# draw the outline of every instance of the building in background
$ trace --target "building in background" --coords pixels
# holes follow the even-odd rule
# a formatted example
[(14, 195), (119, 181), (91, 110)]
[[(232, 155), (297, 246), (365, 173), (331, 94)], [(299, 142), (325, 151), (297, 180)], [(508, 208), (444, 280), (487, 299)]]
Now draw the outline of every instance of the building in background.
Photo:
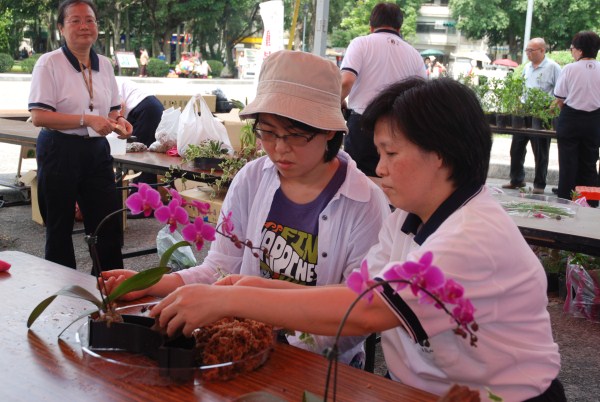
[(416, 38), (412, 43), (415, 48), (421, 52), (428, 50), (437, 50), (443, 53), (435, 56), (441, 63), (448, 66), (451, 71), (456, 58), (451, 57), (454, 54), (464, 54), (474, 52), (488, 53), (488, 47), (485, 40), (472, 41), (461, 35), (460, 31), (456, 29), (456, 21), (452, 18), (450, 10), (448, 6), (448, 0), (425, 0), (420, 9), (419, 16), (417, 17)]

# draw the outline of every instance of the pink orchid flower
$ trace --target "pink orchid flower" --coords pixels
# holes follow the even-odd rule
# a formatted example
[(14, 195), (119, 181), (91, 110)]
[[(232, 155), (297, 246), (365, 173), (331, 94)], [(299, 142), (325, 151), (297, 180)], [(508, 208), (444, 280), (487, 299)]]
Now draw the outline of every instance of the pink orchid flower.
[(191, 201), (191, 204), (198, 210), (199, 214), (203, 215), (207, 215), (210, 211), (210, 203), (200, 202), (202, 201), (193, 200), (195, 201)]
[(215, 228), (208, 224), (206, 224), (200, 219), (196, 219), (193, 224), (187, 225), (182, 231), (182, 235), (185, 240), (191, 243), (195, 243), (197, 250), (201, 250), (204, 244), (204, 240), (210, 241), (214, 241), (216, 232)]
[(172, 188), (167, 188), (167, 190), (171, 196), (172, 201), (173, 200), (177, 200), (178, 201), (180, 206), (184, 206), (186, 203), (185, 201), (176, 189)]
[[(352, 290), (358, 294), (361, 294), (376, 282), (370, 279), (369, 276), (367, 261), (363, 260), (359, 271), (355, 271), (351, 273), (348, 277), (346, 282), (348, 287)], [(362, 297), (366, 297), (369, 304), (373, 298), (373, 292), (369, 292)]]
[(143, 212), (146, 217), (150, 216), (153, 210), (157, 209), (162, 205), (160, 193), (145, 183), (131, 185), (138, 188), (138, 191), (127, 198), (126, 202), (126, 206), (130, 209), (132, 214), (138, 214)]
[(177, 224), (185, 225), (189, 222), (189, 218), (187, 213), (185, 209), (180, 206), (180, 202), (174, 198), (169, 202), (168, 206), (162, 206), (156, 209), (155, 214), (156, 219), (162, 223), (169, 224), (170, 232), (173, 233), (177, 227)]
[[(401, 279), (408, 280), (412, 291), (415, 296), (420, 295), (420, 301), (424, 303), (432, 303), (435, 301), (421, 289), (426, 289), (431, 292), (434, 292), (444, 284), (445, 279), (441, 270), (437, 267), (431, 264), (433, 260), (433, 254), (427, 251), (418, 262), (408, 261), (402, 264), (391, 267), (384, 275), (384, 279), (389, 280), (396, 280)], [(396, 284), (396, 292), (401, 290), (408, 285), (403, 282)]]
[(443, 287), (441, 287), (437, 293), (437, 295), (440, 299), (443, 302), (452, 304), (456, 304), (458, 300), (462, 298), (464, 293), (464, 289), (462, 286), (452, 279), (447, 279)]
[(461, 298), (456, 302), (457, 306), (453, 310), (453, 316), (464, 326), (474, 321), (474, 315), (475, 309), (470, 300), (465, 298)]
[(233, 235), (234, 225), (231, 219), (232, 215), (232, 211), (229, 211), (227, 215), (226, 216), (223, 212), (222, 215), (221, 228), (225, 234), (230, 236)]

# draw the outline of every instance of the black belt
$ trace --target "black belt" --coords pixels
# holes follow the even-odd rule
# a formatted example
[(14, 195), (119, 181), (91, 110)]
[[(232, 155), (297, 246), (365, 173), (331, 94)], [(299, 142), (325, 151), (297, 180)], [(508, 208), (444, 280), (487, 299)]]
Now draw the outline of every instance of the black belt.
[(44, 130), (54, 135), (56, 135), (62, 137), (60, 138), (69, 139), (82, 139), (87, 140), (98, 139), (105, 138), (101, 136), (95, 137), (93, 137), (88, 135), (80, 136), (82, 135), (73, 134), (69, 134), (58, 131), (56, 130), (46, 129)]

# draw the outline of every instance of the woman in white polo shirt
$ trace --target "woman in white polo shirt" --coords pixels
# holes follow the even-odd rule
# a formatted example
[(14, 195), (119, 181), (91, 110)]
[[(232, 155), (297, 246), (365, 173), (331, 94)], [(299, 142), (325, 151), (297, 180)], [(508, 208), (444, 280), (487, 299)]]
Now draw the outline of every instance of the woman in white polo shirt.
[[(570, 49), (575, 62), (564, 67), (557, 81), (554, 91), (555, 96), (561, 109), (557, 129), (557, 140), (559, 156), (559, 176), (558, 197), (570, 199), (571, 193), (577, 185), (588, 186), (598, 186), (598, 170), (596, 166), (599, 157), (600, 137), (600, 62), (596, 60), (597, 55), (600, 48), (600, 37), (592, 31), (581, 31), (574, 36)], [(589, 201), (590, 205), (597, 206), (598, 201)]]
[[(487, 388), (507, 401), (565, 401), (564, 391), (557, 377), (560, 367), (560, 355), (553, 339), (547, 306), (546, 279), (543, 268), (513, 221), (485, 186), (492, 142), (490, 129), (476, 96), (465, 86), (449, 78), (434, 80), (412, 78), (392, 85), (374, 98), (362, 116), (367, 130), (374, 130), (375, 143), (381, 157), (377, 169), (383, 190), (397, 209), (386, 221), (379, 235), (379, 241), (365, 256), (372, 275), (381, 278), (398, 262), (419, 261), (428, 251), (433, 254), (432, 264), (438, 266), (445, 276), (461, 284), (475, 309), (474, 316), (479, 326), (477, 348), (454, 332), (455, 326), (444, 312), (430, 304), (421, 304), (408, 288), (389, 298), (389, 288), (384, 296), (358, 302), (344, 328), (343, 335), (355, 335), (381, 331), (384, 356), (392, 379), (440, 395), (446, 393), (455, 382), (479, 391), (482, 400), (487, 400)], [(186, 333), (224, 316), (246, 317), (288, 328), (326, 335), (335, 333), (341, 320), (356, 296), (350, 288), (338, 286), (280, 290), (257, 288), (258, 279), (232, 276), (224, 280), (229, 286), (188, 285), (180, 287), (155, 306), (150, 313), (170, 335), (181, 329)], [(443, 108), (430, 108), (432, 97), (444, 104)]]
[[(33, 72), (28, 106), (34, 125), (42, 128), (37, 141), (38, 184), (40, 211), (46, 225), (45, 259), (76, 269), (72, 235), (76, 201), (83, 214), (86, 234), (93, 233), (102, 219), (119, 208), (109, 144), (105, 136), (118, 129), (123, 139), (132, 134), (132, 127), (119, 113), (121, 102), (111, 62), (107, 58), (97, 55), (92, 48), (98, 36), (97, 11), (91, 0), (66, 0), (59, 5), (57, 24), (65, 43), (60, 49), (42, 55), (36, 64)], [(97, 247), (100, 269), (123, 268), (119, 222), (117, 218), (106, 221), (98, 235)]]

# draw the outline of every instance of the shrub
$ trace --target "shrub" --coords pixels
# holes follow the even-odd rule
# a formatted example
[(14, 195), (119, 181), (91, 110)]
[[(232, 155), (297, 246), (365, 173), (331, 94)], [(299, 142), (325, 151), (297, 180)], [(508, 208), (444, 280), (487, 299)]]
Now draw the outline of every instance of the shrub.
[(4, 53), (0, 53), (0, 73), (3, 73), (10, 72), (14, 64), (14, 59), (8, 54)]
[(147, 72), (148, 76), (153, 77), (166, 77), (169, 72), (169, 65), (163, 61), (159, 59), (155, 58), (150, 58), (147, 67)]
[(24, 73), (26, 73), (31, 74), (35, 65), (35, 64), (41, 55), (42, 54), (37, 54), (29, 57), (21, 61), (21, 68)]
[(221, 61), (215, 60), (207, 60), (207, 62), (211, 68), (211, 72), (208, 74), (214, 77), (220, 77), (222, 71), (224, 67), (224, 65)]

